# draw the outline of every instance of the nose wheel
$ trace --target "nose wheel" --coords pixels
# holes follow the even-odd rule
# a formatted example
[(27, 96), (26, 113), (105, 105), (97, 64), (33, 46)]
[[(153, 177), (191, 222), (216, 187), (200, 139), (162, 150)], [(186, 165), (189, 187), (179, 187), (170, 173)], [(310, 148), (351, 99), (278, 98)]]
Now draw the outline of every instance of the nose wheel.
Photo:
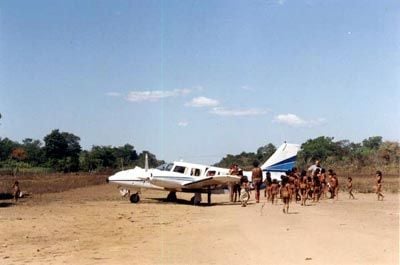
[(140, 197), (138, 193), (134, 193), (136, 194), (132, 194), (130, 197), (130, 202), (133, 203), (138, 203), (140, 201)]

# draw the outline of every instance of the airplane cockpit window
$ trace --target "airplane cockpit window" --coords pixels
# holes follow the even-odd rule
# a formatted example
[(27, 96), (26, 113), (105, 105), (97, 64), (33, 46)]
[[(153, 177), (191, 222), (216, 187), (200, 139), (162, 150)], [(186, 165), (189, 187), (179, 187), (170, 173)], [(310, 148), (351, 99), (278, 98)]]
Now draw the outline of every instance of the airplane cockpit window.
[(167, 171), (171, 171), (171, 170), (173, 166), (173, 164), (171, 163), (167, 163), (163, 164), (157, 167), (158, 170)]
[(175, 169), (174, 167), (173, 172), (182, 173), (182, 174), (186, 172), (185, 171), (186, 167), (180, 166), (175, 166)]

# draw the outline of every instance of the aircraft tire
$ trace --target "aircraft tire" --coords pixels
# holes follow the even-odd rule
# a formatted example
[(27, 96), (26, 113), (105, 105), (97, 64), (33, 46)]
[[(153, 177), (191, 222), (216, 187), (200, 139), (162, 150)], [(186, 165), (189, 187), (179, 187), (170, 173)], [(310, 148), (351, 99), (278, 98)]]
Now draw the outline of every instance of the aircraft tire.
[(138, 203), (140, 201), (140, 197), (136, 192), (134, 195), (133, 193), (130, 197), (130, 202), (133, 203)]

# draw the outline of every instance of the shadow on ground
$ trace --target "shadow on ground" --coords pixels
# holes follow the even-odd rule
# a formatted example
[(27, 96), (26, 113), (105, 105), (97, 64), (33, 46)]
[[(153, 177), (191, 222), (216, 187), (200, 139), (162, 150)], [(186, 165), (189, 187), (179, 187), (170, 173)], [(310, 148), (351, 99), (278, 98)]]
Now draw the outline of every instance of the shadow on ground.
[(9, 202), (0, 202), (0, 208), (4, 208), (9, 207), (13, 205), (13, 203)]
[[(138, 203), (166, 203), (173, 204), (186, 205), (190, 205), (194, 206), (192, 202), (191, 202), (188, 200), (181, 199), (177, 198), (176, 201), (172, 202), (167, 200), (166, 198), (146, 198), (146, 199)], [(225, 202), (221, 202), (208, 204), (207, 202), (203, 202), (198, 205), (195, 205), (195, 206), (204, 207), (222, 205), (237, 205), (237, 203)]]

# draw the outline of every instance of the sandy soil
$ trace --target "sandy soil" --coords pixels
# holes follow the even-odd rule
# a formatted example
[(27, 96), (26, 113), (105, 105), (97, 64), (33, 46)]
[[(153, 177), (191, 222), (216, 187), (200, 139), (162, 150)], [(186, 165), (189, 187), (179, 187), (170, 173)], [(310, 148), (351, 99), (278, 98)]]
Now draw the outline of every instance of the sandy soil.
[[(277, 205), (252, 203), (244, 209), (238, 205), (227, 203), (228, 195), (213, 195), (213, 206), (204, 206), (194, 207), (181, 200), (176, 204), (163, 202), (166, 192), (146, 192), (142, 194), (142, 201), (138, 204), (130, 204), (126, 198), (121, 198), (115, 186), (109, 185), (101, 185), (25, 199), (16, 205), (9, 203), (12, 201), (0, 201), (0, 264), (231, 264), (399, 264), (399, 195), (387, 194), (384, 201), (377, 201), (373, 194), (356, 194), (358, 200), (348, 200), (344, 193), (338, 201), (327, 200), (305, 207), (291, 203), (289, 215), (283, 214), (281, 202)], [(179, 198), (188, 199), (193, 195), (178, 193)]]

